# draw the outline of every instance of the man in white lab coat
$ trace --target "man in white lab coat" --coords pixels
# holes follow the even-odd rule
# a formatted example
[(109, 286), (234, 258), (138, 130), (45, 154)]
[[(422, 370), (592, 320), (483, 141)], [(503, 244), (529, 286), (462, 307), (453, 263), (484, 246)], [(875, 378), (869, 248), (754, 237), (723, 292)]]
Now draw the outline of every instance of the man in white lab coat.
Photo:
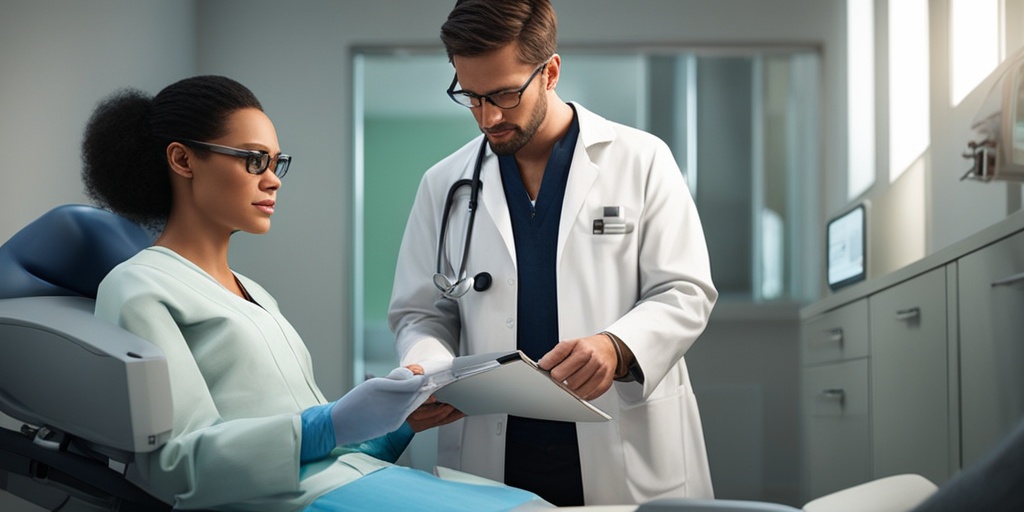
[[(498, 415), (470, 416), (440, 428), (438, 463), (529, 489), (557, 505), (637, 503), (660, 497), (712, 497), (712, 488), (700, 419), (683, 356), (704, 329), (718, 295), (712, 283), (706, 245), (696, 208), (668, 146), (650, 134), (606, 120), (576, 104), (563, 102), (555, 92), (560, 74), (555, 13), (547, 0), (459, 0), (442, 29), (442, 38), (456, 72), (448, 95), (471, 111), (484, 135), (437, 163), (423, 177), (408, 221), (399, 256), (389, 316), (402, 364), (418, 363), (461, 355), (521, 349), (581, 396), (613, 416), (605, 423), (562, 423)], [(476, 191), (479, 195), (473, 221), (467, 206)]]

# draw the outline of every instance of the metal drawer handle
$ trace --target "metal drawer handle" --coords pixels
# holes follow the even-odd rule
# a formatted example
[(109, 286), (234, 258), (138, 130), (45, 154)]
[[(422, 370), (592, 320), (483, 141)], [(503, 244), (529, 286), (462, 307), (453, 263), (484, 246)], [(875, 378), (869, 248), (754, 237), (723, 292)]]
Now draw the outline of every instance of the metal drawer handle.
[(830, 400), (834, 400), (838, 401), (842, 405), (845, 401), (845, 393), (844, 389), (840, 388), (831, 388), (829, 389), (825, 389), (820, 392), (821, 396), (825, 398)]
[(1012, 285), (1024, 280), (1024, 272), (1023, 272), (992, 282), (990, 287), (1007, 286)]
[(827, 341), (842, 346), (844, 338), (844, 333), (842, 328), (835, 328), (827, 331), (828, 335)]
[(915, 319), (919, 317), (921, 313), (919, 307), (914, 307), (896, 311), (896, 319), (900, 321), (907, 321)]

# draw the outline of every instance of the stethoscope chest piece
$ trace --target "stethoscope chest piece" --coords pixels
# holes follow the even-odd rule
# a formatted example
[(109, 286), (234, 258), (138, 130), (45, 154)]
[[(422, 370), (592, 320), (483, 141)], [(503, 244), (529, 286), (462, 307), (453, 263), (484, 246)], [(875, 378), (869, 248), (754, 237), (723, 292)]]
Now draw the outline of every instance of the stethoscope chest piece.
[(453, 283), (449, 277), (443, 274), (439, 273), (435, 273), (433, 276), (433, 283), (440, 291), (445, 292), (452, 290), (456, 283)]
[(473, 282), (473, 289), (478, 292), (486, 291), (490, 287), (492, 283), (492, 279), (491, 275), (487, 272), (481, 272), (474, 277)]

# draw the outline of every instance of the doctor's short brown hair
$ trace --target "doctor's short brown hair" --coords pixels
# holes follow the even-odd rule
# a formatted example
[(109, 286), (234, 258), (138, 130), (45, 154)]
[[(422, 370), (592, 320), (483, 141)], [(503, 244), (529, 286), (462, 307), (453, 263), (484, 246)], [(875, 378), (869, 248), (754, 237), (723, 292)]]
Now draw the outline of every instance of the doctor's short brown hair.
[(557, 17), (549, 0), (458, 0), (441, 29), (441, 39), (444, 44), (450, 61), (456, 56), (471, 57), (486, 54), (504, 47), (511, 43), (517, 43), (518, 57), (526, 64), (539, 64), (545, 62), (557, 51)]

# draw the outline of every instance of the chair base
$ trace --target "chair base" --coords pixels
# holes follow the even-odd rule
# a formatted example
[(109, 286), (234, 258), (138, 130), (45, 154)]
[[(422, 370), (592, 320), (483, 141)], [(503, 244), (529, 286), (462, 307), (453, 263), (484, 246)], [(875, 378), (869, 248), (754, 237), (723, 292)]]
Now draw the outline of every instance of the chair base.
[[(6, 478), (0, 478), (0, 488), (14, 495), (48, 509), (74, 502), (79, 505), (74, 510), (104, 510), (124, 512), (171, 511), (171, 506), (157, 499), (125, 479), (123, 475), (110, 469), (107, 463), (75, 453), (67, 449), (67, 443), (60, 443), (59, 450), (35, 444), (31, 435), (0, 428), (0, 477), (6, 473)], [(66, 506), (60, 510), (72, 510)]]

